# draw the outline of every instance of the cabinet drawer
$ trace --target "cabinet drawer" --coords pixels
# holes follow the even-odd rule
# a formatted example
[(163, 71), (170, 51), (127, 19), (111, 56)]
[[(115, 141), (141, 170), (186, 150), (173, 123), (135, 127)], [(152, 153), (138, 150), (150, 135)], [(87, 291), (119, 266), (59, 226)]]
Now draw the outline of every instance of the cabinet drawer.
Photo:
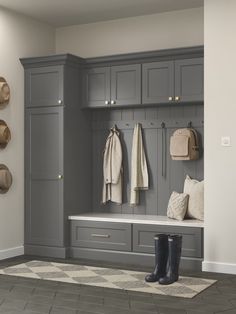
[(133, 251), (135, 252), (150, 253), (154, 253), (154, 235), (158, 233), (173, 234), (178, 234), (183, 236), (182, 251), (182, 256), (185, 257), (199, 257), (199, 258), (203, 256), (202, 250), (203, 236), (203, 229), (201, 228), (188, 227), (168, 226), (163, 226), (157, 225), (159, 226), (148, 225), (134, 224), (133, 229)]
[(75, 247), (81, 247), (101, 249), (131, 251), (131, 224), (122, 223), (102, 222), (80, 221), (72, 221), (71, 226), (71, 245)]

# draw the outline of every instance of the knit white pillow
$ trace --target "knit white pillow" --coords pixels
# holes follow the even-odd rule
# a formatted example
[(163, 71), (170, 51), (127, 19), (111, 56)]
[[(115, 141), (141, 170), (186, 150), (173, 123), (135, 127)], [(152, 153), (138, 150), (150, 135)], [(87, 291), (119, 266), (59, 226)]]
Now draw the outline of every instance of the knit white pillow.
[(186, 214), (188, 203), (188, 198), (189, 198), (188, 194), (182, 193), (178, 193), (174, 191), (171, 195), (169, 201), (167, 211), (167, 216), (170, 218), (178, 220), (183, 220)]
[(186, 217), (189, 218), (193, 218), (201, 220), (204, 220), (204, 181), (200, 181), (192, 179), (187, 175), (185, 180), (184, 187), (184, 193), (189, 194), (189, 199), (187, 212)]

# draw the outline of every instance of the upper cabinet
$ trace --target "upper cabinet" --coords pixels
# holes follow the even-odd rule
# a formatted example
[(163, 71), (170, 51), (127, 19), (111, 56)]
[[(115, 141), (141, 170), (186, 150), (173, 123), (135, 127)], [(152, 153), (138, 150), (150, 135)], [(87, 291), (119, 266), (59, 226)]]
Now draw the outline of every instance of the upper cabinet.
[(189, 47), (191, 48), (174, 49), (152, 52), (136, 53), (124, 55), (101, 57), (86, 60), (84, 80), (84, 99), (83, 106), (89, 108), (96, 108), (138, 106), (165, 104), (190, 103), (203, 102), (204, 96), (203, 80), (204, 75), (203, 52), (203, 47)]
[(194, 58), (192, 59), (187, 59), (164, 62), (155, 62), (143, 64), (142, 71), (142, 104), (152, 104), (184, 102), (196, 102), (203, 101), (203, 58)]
[(63, 65), (59, 65), (55, 66), (50, 66), (46, 68), (44, 67), (26, 69), (25, 74), (25, 82), (26, 86), (30, 86), (30, 88), (26, 88), (25, 99), (26, 107), (46, 107), (62, 105), (63, 103), (63, 92), (64, 88), (63, 87), (64, 83), (63, 76), (64, 78), (63, 69)]
[(93, 68), (86, 71), (85, 78), (85, 105), (88, 107), (104, 107), (104, 106), (109, 104), (110, 100), (110, 67), (102, 67), (100, 68)]
[(137, 105), (141, 103), (141, 64), (135, 64), (131, 65), (115, 66), (111, 67), (111, 105), (121, 106), (124, 105)]
[(204, 65), (203, 58), (195, 58), (189, 59), (179, 60), (175, 61), (175, 96), (177, 101), (188, 102), (203, 101), (204, 97)]
[(142, 104), (148, 104), (165, 103), (169, 101), (173, 101), (174, 97), (174, 61), (168, 61), (166, 62), (155, 62), (143, 64), (142, 69)]
[(133, 65), (127, 65), (107, 67), (96, 68), (88, 69), (85, 75), (85, 107), (101, 107), (112, 106), (116, 107), (126, 105), (137, 105), (141, 103), (141, 64), (135, 64)]

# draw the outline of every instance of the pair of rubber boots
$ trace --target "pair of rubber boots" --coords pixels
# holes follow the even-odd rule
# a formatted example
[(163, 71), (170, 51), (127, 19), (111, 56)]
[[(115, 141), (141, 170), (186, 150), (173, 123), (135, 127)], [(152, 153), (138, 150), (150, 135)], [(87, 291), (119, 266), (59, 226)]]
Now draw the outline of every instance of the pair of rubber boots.
[(182, 242), (182, 236), (178, 235), (157, 234), (154, 238), (155, 244), (155, 268), (153, 273), (149, 274), (145, 277), (146, 282), (154, 282), (159, 281), (160, 284), (164, 285), (168, 285), (178, 281), (179, 275), (179, 267), (181, 254)]

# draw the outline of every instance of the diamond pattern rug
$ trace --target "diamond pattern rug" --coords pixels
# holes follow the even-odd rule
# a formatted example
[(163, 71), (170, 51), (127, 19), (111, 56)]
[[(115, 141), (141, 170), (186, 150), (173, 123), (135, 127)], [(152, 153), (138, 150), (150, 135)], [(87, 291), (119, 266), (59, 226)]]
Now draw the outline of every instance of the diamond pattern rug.
[(7, 275), (49, 280), (70, 283), (74, 283), (95, 286), (143, 292), (154, 294), (158, 294), (172, 296), (188, 298), (192, 298), (196, 295), (217, 281), (214, 280), (190, 277), (180, 277), (178, 282), (167, 286), (163, 286), (158, 283), (148, 283), (144, 280), (146, 273), (142, 272), (117, 269), (105, 268), (80, 265), (69, 264), (40, 261), (35, 260), (9, 267), (0, 270), (0, 274)]

